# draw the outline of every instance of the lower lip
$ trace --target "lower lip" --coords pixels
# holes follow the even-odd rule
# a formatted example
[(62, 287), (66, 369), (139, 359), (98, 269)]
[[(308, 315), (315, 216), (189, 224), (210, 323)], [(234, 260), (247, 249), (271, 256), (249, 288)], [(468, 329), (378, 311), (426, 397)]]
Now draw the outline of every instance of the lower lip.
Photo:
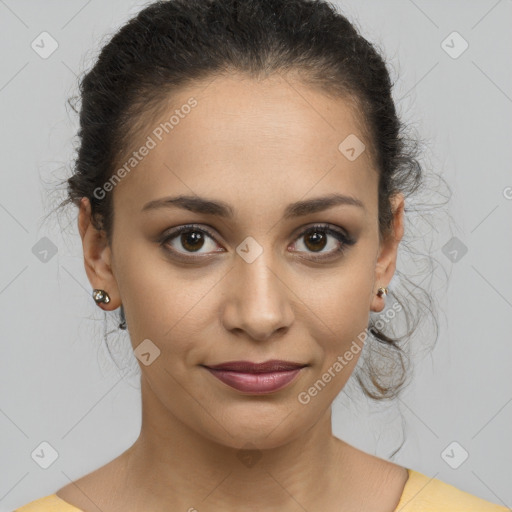
[(302, 368), (298, 368), (294, 370), (283, 371), (267, 373), (247, 373), (232, 371), (208, 369), (211, 374), (226, 384), (237, 390), (254, 394), (264, 394), (280, 390), (292, 382), (299, 373)]

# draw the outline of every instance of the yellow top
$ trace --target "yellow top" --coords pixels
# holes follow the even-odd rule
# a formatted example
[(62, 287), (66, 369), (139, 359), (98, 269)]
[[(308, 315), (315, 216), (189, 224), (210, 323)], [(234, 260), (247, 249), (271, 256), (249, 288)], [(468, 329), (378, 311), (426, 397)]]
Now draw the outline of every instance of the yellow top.
[(395, 512), (510, 512), (511, 509), (505, 506), (495, 504), (463, 491), (453, 486), (435, 478), (431, 478), (412, 469), (408, 469), (409, 477), (404, 488), (403, 492)]
[[(434, 478), (430, 478), (425, 475), (414, 470), (408, 468), (409, 476), (395, 512), (510, 512), (510, 509), (504, 506), (491, 503)], [(82, 512), (81, 509), (76, 508), (60, 498), (55, 493), (30, 502), (13, 512)]]

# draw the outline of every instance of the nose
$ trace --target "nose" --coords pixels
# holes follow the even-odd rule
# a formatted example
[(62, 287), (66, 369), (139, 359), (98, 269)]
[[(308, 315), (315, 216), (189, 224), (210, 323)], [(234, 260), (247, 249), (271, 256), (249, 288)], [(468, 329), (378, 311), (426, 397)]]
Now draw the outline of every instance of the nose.
[(283, 271), (271, 263), (270, 258), (265, 257), (265, 251), (255, 261), (249, 263), (239, 258), (225, 283), (226, 288), (222, 319), (225, 328), (233, 332), (245, 332), (247, 336), (255, 340), (264, 341), (279, 333), (283, 334), (289, 330), (294, 318), (293, 311), (289, 300), (293, 293), (284, 281)]

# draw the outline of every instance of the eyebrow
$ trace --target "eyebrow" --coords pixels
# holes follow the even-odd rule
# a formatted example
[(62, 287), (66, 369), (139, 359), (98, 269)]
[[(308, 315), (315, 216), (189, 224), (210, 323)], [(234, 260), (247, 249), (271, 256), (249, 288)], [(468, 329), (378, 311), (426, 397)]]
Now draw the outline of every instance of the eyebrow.
[[(142, 212), (152, 211), (162, 208), (182, 208), (200, 214), (204, 214), (213, 215), (225, 218), (233, 218), (235, 213), (233, 208), (228, 204), (222, 201), (203, 198), (199, 196), (184, 195), (180, 195), (175, 197), (165, 197), (150, 201), (143, 206)], [(283, 218), (286, 219), (303, 216), (326, 210), (339, 205), (348, 205), (366, 209), (361, 200), (351, 196), (340, 194), (329, 194), (331, 195), (296, 202), (288, 205), (284, 211)]]

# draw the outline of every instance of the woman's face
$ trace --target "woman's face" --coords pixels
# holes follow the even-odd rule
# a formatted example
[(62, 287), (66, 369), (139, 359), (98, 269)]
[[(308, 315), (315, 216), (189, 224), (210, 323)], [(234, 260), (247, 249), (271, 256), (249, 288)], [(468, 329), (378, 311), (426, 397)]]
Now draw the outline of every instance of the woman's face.
[[(133, 347), (141, 363), (143, 393), (167, 413), (203, 436), (231, 447), (243, 447), (248, 441), (262, 448), (277, 446), (304, 433), (330, 411), (330, 405), (346, 383), (358, 361), (370, 310), (381, 311), (385, 302), (375, 294), (379, 286), (387, 286), (394, 272), (398, 239), (380, 243), (378, 229), (378, 176), (369, 155), (369, 145), (348, 102), (331, 98), (296, 82), (275, 77), (261, 82), (233, 76), (191, 86), (172, 96), (172, 106), (134, 143), (135, 160), (126, 159), (125, 173), (113, 190), (114, 219), (112, 247), (104, 246), (85, 217), (86, 205), (82, 205), (80, 219), (88, 275), (94, 288), (106, 289), (113, 301), (103, 309), (115, 309), (123, 304)], [(284, 388), (259, 394), (236, 389), (218, 379), (205, 367), (233, 361), (261, 362), (275, 359), (306, 364)], [(174, 234), (174, 229), (193, 223), (188, 233)], [(180, 196), (193, 197), (193, 201), (164, 202)], [(335, 197), (339, 198), (327, 207), (319, 199)], [(401, 208), (397, 208), (397, 226), (401, 225)]]

